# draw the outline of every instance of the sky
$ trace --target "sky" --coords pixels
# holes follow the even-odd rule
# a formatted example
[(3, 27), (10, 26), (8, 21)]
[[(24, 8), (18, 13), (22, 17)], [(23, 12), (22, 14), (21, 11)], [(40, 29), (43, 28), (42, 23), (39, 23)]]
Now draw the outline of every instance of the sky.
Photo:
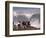
[(36, 13), (40, 13), (40, 8), (33, 8), (21, 7), (13, 7), (13, 13), (22, 14), (26, 14), (24, 13), (29, 14)]

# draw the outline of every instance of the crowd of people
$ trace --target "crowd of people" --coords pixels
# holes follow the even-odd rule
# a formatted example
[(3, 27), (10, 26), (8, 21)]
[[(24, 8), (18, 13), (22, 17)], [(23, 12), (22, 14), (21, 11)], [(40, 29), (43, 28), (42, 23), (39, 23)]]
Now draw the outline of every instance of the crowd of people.
[(18, 21), (20, 22), (16, 25), (14, 25), (14, 22), (13, 24), (14, 26), (13, 25), (13, 30), (37, 30), (37, 28), (31, 26), (30, 21), (22, 21), (24, 22)]
[[(30, 27), (30, 22), (29, 21), (23, 21), (23, 22), (21, 22), (19, 21), (19, 24), (18, 25), (14, 25), (14, 28), (17, 30), (26, 30), (27, 28)], [(16, 26), (18, 26), (16, 27)], [(17, 28), (17, 29), (16, 29)]]

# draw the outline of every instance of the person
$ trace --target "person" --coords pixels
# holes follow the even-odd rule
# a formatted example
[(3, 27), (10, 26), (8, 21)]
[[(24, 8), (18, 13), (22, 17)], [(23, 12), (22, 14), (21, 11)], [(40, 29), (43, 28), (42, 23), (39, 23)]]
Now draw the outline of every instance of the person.
[(23, 24), (25, 31), (27, 27), (26, 26), (26, 22), (24, 21), (23, 20), (22, 24), (22, 26)]
[(18, 24), (18, 30), (22, 29), (21, 28), (20, 24)]
[(22, 25), (26, 25), (26, 21), (25, 23), (23, 20)]

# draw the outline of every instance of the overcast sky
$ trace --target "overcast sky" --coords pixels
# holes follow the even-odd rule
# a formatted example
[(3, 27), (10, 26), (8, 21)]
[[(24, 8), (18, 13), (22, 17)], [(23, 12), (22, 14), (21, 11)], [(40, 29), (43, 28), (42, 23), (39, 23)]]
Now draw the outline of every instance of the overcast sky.
[(28, 13), (26, 14), (36, 13), (40, 13), (40, 8), (33, 8), (21, 7), (13, 7), (13, 12), (15, 13), (16, 12), (17, 14), (21, 14)]

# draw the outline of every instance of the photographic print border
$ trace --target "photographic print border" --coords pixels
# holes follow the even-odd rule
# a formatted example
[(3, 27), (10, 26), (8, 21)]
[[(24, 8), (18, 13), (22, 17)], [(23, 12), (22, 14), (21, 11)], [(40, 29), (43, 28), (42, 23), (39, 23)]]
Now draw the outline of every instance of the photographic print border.
[[(23, 2), (11, 1), (5, 1), (5, 36), (8, 37), (19, 36), (23, 36), (34, 35), (44, 35), (45, 33), (45, 4), (43, 3), (37, 3), (33, 2), (35, 3), (31, 2)], [(28, 4), (32, 4), (39, 5), (43, 5), (43, 26), (44, 24), (43, 29), (43, 33), (32, 34), (28, 34), (16, 35), (9, 35), (9, 4), (12, 3), (17, 3)]]

